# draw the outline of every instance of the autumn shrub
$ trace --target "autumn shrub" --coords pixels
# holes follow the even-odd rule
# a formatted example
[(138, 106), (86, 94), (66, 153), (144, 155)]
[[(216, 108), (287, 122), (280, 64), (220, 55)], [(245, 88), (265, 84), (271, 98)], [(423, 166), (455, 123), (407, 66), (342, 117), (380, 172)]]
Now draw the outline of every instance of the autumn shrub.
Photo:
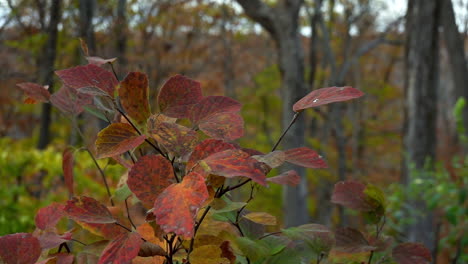
[[(64, 86), (51, 95), (45, 87), (30, 82), (17, 85), (28, 95), (27, 102), (49, 102), (71, 118), (87, 111), (108, 122), (108, 126), (99, 132), (94, 145), (84, 147), (93, 160), (109, 159), (127, 169), (118, 186), (109, 186), (105, 172), (96, 161), (96, 165), (109, 196), (107, 200), (100, 202), (87, 193), (75, 193), (73, 170), (74, 152), (72, 148), (65, 150), (63, 157), (63, 171), (65, 183), (72, 198), (65, 202), (55, 202), (38, 210), (35, 218), (36, 230), (32, 233), (19, 233), (0, 237), (0, 256), (5, 263), (147, 263), (224, 263), (344, 263), (354, 259), (361, 263), (392, 261), (402, 264), (411, 263), (428, 263), (431, 259), (429, 251), (418, 243), (403, 243), (395, 246), (391, 239), (383, 235), (386, 210), (384, 195), (376, 186), (355, 181), (337, 182), (331, 199), (335, 203), (359, 211), (373, 227), (373, 231), (364, 232), (348, 227), (332, 230), (324, 225), (310, 224), (266, 232), (265, 226), (276, 225), (276, 218), (265, 212), (249, 212), (244, 208), (253, 198), (252, 192), (259, 185), (277, 184), (294, 186), (299, 183), (300, 176), (292, 170), (273, 176), (268, 175), (272, 169), (288, 163), (312, 169), (327, 168), (326, 162), (318, 153), (306, 147), (282, 150), (276, 149), (289, 126), (269, 152), (265, 153), (238, 145), (235, 140), (243, 136), (243, 119), (239, 112), (242, 104), (226, 96), (204, 96), (198, 82), (181, 75), (170, 77), (158, 92), (157, 106), (150, 106), (148, 98), (149, 86), (147, 76), (140, 72), (130, 72), (121, 82), (112, 72), (101, 67), (114, 61), (91, 57), (87, 65), (56, 71)], [(352, 87), (330, 87), (312, 91), (293, 106), (294, 116), (291, 122), (291, 127), (305, 109), (360, 97), (364, 93)], [(239, 188), (247, 188), (251, 194), (247, 201), (232, 201), (229, 193)], [(69, 231), (59, 230), (56, 226), (61, 219), (70, 219)]]

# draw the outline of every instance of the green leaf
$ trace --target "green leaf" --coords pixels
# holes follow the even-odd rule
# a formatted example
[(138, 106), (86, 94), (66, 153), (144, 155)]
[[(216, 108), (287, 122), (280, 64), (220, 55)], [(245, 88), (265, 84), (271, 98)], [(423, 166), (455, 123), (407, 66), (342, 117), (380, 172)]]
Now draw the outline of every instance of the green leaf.
[(115, 201), (120, 202), (121, 202), (127, 199), (132, 193), (127, 184), (124, 184), (124, 185), (115, 191), (114, 196)]
[(262, 244), (257, 241), (252, 240), (246, 237), (240, 237), (236, 239), (236, 243), (241, 251), (243, 252), (245, 256), (246, 256), (253, 261), (255, 261), (259, 260), (268, 256), (270, 252), (269, 248)]
[(325, 226), (317, 224), (307, 224), (296, 227), (292, 227), (287, 229), (282, 229), (283, 234), (290, 238), (294, 240), (304, 241), (307, 246), (316, 254), (326, 253), (327, 255), (333, 246), (335, 241), (332, 232)]

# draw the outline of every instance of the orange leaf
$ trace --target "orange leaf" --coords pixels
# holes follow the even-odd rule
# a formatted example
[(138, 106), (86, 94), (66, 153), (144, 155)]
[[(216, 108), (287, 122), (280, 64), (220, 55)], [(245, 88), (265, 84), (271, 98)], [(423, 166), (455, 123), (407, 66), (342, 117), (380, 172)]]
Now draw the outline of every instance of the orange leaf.
[(126, 123), (113, 123), (99, 132), (96, 141), (96, 146), (98, 158), (102, 158), (115, 156), (123, 153), (137, 147), (145, 141), (146, 137), (145, 135), (139, 135), (131, 125)]
[(149, 93), (148, 80), (146, 74), (139, 72), (130, 72), (120, 84), (119, 93), (120, 100), (123, 107), (130, 117), (134, 120), (139, 124), (144, 124), (151, 115), (150, 110), (149, 101), (148, 103)]
[(205, 181), (203, 177), (197, 173), (193, 172), (184, 177), (181, 183), (171, 185), (159, 195), (154, 204), (154, 213), (156, 217), (156, 221), (166, 233), (173, 232), (178, 235), (188, 239), (193, 237), (195, 221), (195, 217), (198, 211), (209, 196)]

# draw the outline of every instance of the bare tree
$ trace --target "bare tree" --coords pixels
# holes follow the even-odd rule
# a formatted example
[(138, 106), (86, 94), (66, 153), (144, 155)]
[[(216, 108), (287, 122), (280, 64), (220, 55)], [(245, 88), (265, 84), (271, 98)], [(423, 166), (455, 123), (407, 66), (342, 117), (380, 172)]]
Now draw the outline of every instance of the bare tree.
[(120, 74), (125, 73), (124, 69), (127, 63), (125, 55), (127, 46), (127, 21), (126, 16), (127, 0), (118, 0), (117, 7), (117, 15), (115, 24), (116, 42), (116, 52), (119, 64)]
[[(448, 56), (455, 88), (456, 96), (459, 97), (463, 97), (468, 101), (468, 68), (465, 56), (464, 44), (464, 40), (459, 31), (456, 23), (452, 1), (450, 0), (442, 0), (441, 23), (443, 27), (444, 40), (448, 51)], [(468, 136), (468, 107), (465, 107), (463, 113), (463, 122), (466, 129), (466, 136)], [(465, 146), (465, 152), (468, 152), (468, 146)]]
[[(253, 20), (257, 22), (268, 32), (275, 42), (278, 52), (278, 62), (282, 78), (282, 89), (281, 93), (283, 101), (282, 118), (282, 124), (284, 128), (288, 125), (293, 116), (292, 105), (303, 96), (307, 93), (304, 80), (304, 55), (299, 32), (299, 11), (303, 3), (303, 0), (279, 0), (274, 7), (266, 4), (260, 0), (236, 0), (243, 8), (246, 14)], [(303, 224), (309, 221), (309, 216), (307, 210), (307, 187), (305, 175), (305, 170), (297, 167), (292, 167), (298, 172), (302, 179), (300, 184), (296, 187), (284, 187), (285, 222), (286, 226), (293, 226)], [(284, 138), (283, 148), (287, 149), (301, 146), (304, 142), (304, 133), (305, 127), (304, 122), (297, 122)], [(285, 169), (291, 169), (291, 167)]]
[[(53, 87), (54, 65), (56, 57), (57, 49), (58, 28), (61, 18), (61, 0), (52, 0), (50, 9), (49, 22), (45, 31), (48, 38), (44, 45), (43, 50), (45, 51), (42, 58), (40, 58), (39, 77), (40, 84), (41, 83), (49, 86), (49, 91), (53, 92)], [(43, 104), (42, 106), (40, 130), (38, 144), (38, 149), (44, 149), (48, 144), (50, 140), (51, 107), (51, 104)]]
[[(411, 176), (416, 173), (423, 178), (429, 169), (436, 156), (436, 115), (438, 75), (438, 37), (439, 13), (441, 6), (441, 0), (409, 0), (408, 5), (406, 31), (407, 35), (405, 84), (406, 94), (406, 116), (404, 134), (405, 165), (403, 171), (402, 181), (407, 184)], [(435, 227), (433, 221), (434, 217), (423, 201), (413, 200), (409, 202), (413, 209), (411, 213), (415, 221), (408, 229), (409, 240), (422, 242), (432, 251), (436, 248)]]

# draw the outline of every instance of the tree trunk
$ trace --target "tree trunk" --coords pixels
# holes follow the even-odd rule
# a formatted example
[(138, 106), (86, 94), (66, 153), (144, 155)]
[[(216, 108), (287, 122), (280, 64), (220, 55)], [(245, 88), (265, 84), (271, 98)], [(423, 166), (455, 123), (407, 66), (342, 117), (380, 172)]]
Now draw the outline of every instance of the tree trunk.
[(86, 41), (89, 50), (90, 56), (95, 56), (96, 48), (94, 33), (94, 27), (92, 21), (94, 16), (95, 2), (94, 0), (80, 0), (79, 3), (80, 27), (80, 37)]
[[(438, 74), (438, 28), (440, 4), (440, 0), (409, 0), (408, 5), (407, 25), (406, 66), (406, 121), (404, 137), (405, 163), (402, 180), (404, 184), (408, 184), (412, 175), (418, 174), (422, 179), (432, 167), (436, 154), (436, 117)], [(436, 239), (434, 232), (434, 215), (426, 206), (425, 202), (420, 200), (411, 200), (409, 204), (413, 207), (412, 218), (416, 221), (408, 229), (409, 240), (424, 243), (432, 252), (435, 248)]]
[[(465, 56), (464, 41), (460, 33), (459, 33), (455, 18), (452, 2), (451, 0), (441, 0), (442, 2), (441, 20), (443, 28), (443, 32), (451, 69), (452, 75), (456, 89), (456, 97), (464, 97), (468, 102), (468, 68)], [(465, 136), (468, 136), (468, 107), (463, 108), (463, 122), (465, 129)], [(468, 146), (465, 146), (465, 153), (468, 153)]]
[[(283, 104), (282, 115), (282, 124), (283, 128), (287, 127), (293, 116), (292, 105), (307, 93), (304, 81), (304, 56), (300, 36), (298, 29), (299, 17), (299, 10), (303, 3), (303, 0), (280, 0), (273, 8), (258, 0), (237, 0), (249, 17), (260, 24), (271, 36), (275, 42), (278, 50), (278, 62), (282, 78), (282, 87), (281, 92)], [(293, 165), (285, 167), (285, 170), (295, 169), (301, 176), (301, 182), (297, 187), (285, 186), (283, 192), (283, 204), (285, 209), (284, 222), (286, 226), (294, 226), (308, 223), (309, 217), (307, 210), (307, 187), (305, 169)], [(304, 137), (305, 124), (300, 118), (290, 130), (284, 139), (282, 146), (287, 149), (303, 146), (305, 142)]]
[[(61, 19), (61, 0), (53, 0), (50, 11), (50, 18), (48, 27), (46, 32), (48, 37), (43, 49), (45, 52), (41, 61), (42, 61), (39, 70), (39, 75), (40, 83), (49, 85), (49, 90), (52, 94), (53, 90), (54, 64), (56, 57), (58, 30), (58, 25)], [(40, 149), (44, 149), (50, 141), (51, 105), (49, 104), (42, 104), (41, 120), (39, 138), (37, 148)]]
[(127, 38), (127, 31), (126, 8), (126, 0), (118, 0), (117, 11), (117, 16), (115, 25), (116, 41), (116, 55), (118, 59), (119, 69), (119, 74), (122, 78), (126, 71), (125, 69), (127, 62), (125, 55), (126, 51), (127, 44), (126, 46)]

